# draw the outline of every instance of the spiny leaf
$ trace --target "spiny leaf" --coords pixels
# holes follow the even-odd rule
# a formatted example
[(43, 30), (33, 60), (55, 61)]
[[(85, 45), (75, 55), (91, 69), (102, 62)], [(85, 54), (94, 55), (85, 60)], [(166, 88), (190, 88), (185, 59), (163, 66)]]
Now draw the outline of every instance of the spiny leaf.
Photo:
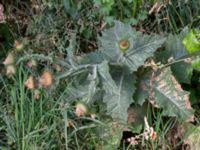
[(72, 34), (72, 38), (71, 36), (69, 47), (66, 49), (67, 53), (67, 61), (68, 61), (70, 65), (74, 66), (75, 64), (74, 59), (76, 58), (74, 57), (76, 42), (76, 35), (74, 34)]
[(147, 58), (153, 56), (153, 54), (156, 50), (157, 48), (161, 47), (165, 40), (163, 37), (156, 35), (143, 35), (143, 34), (132, 29), (132, 27), (126, 24), (124, 24), (116, 20), (114, 28), (109, 29), (102, 32), (102, 36), (98, 38), (99, 40), (99, 50), (105, 55), (107, 60), (114, 63), (122, 64), (129, 68), (130, 71), (135, 71), (139, 68), (138, 67), (142, 66)]
[(123, 51), (122, 53), (119, 46), (119, 42), (124, 39), (131, 41), (133, 41), (133, 38), (132, 40), (134, 34), (133, 30), (129, 25), (121, 23), (122, 22), (116, 21), (114, 27), (107, 30), (104, 30), (101, 37), (98, 37), (99, 42), (100, 50), (104, 55), (108, 57), (109, 61), (117, 62), (119, 59), (123, 54)]
[(180, 85), (172, 75), (171, 72), (172, 71), (168, 68), (167, 68), (164, 70), (157, 76), (153, 79), (152, 91), (150, 92), (152, 92), (150, 96), (155, 98), (155, 100), (158, 106), (164, 109), (163, 110), (164, 115), (170, 116), (174, 116), (178, 117), (178, 119), (184, 120), (189, 119), (193, 115), (191, 106), (189, 100), (189, 93), (183, 90)]
[(191, 79), (193, 70), (193, 67), (189, 63), (182, 61), (183, 62), (176, 63), (171, 66), (171, 69), (174, 75), (179, 82), (182, 83), (190, 84), (191, 83)]
[(167, 68), (161, 72), (156, 73), (152, 72), (146, 73), (143, 77), (139, 79), (138, 86), (138, 87), (134, 95), (134, 98), (137, 103), (141, 105), (145, 102), (146, 99), (150, 100), (150, 101), (154, 106), (159, 108), (163, 108), (163, 115), (170, 116), (174, 116), (181, 120), (191, 119), (192, 117), (193, 112), (189, 101), (189, 93), (183, 90), (180, 85), (172, 74), (171, 69)]
[(177, 35), (174, 35), (170, 34), (167, 38), (165, 46), (166, 47), (166, 51), (165, 53), (167, 54), (163, 55), (165, 59), (165, 60), (169, 58), (169, 57), (173, 57), (176, 60), (180, 58), (188, 55), (189, 54), (184, 46), (182, 42)]
[(98, 91), (99, 90), (97, 86), (99, 82), (99, 80), (97, 74), (97, 68), (95, 67), (91, 69), (92, 72), (91, 72), (79, 75), (71, 79), (73, 79), (73, 80), (69, 88), (68, 87), (67, 96), (67, 100), (70, 101), (79, 99), (85, 103), (92, 103), (94, 101), (94, 97), (95, 95)]
[(138, 68), (139, 67), (143, 65), (146, 59), (152, 56), (153, 56), (153, 54), (157, 49), (157, 48), (161, 47), (165, 40), (165, 39), (159, 36), (152, 36), (139, 34), (137, 38), (133, 41), (133, 45), (132, 49), (128, 50), (125, 54), (123, 58), (121, 58), (122, 63), (129, 67), (130, 70), (132, 71), (136, 71)]
[[(177, 61), (177, 60), (182, 58), (188, 56), (189, 54), (186, 49), (182, 42), (177, 35), (172, 35), (170, 34), (167, 39), (165, 45), (166, 49), (165, 50), (160, 52), (158, 56), (158, 60), (162, 62), (163, 63), (167, 63), (169, 58), (170, 58), (174, 59), (171, 61)], [(182, 61), (177, 63), (176, 63), (172, 65), (171, 66), (172, 71), (178, 81), (182, 83), (187, 83), (189, 84), (191, 80), (192, 72), (193, 69), (191, 65), (188, 63), (184, 61)]]
[(98, 51), (94, 51), (96, 52), (91, 52), (86, 54), (86, 55), (79, 57), (78, 62), (78, 63), (82, 65), (85, 64), (99, 64), (103, 62), (105, 58), (105, 56), (103, 56), (103, 54)]
[(122, 70), (121, 70), (113, 75), (114, 78), (115, 76), (115, 80), (114, 81), (111, 75), (110, 76), (109, 67), (107, 63), (108, 62), (103, 62), (102, 64), (98, 66), (98, 70), (101, 78), (103, 88), (105, 92), (104, 94), (103, 101), (104, 102), (106, 103), (107, 107), (107, 114), (112, 116), (113, 119), (119, 119), (120, 122), (125, 122), (126, 124), (127, 118), (127, 110), (130, 105), (133, 101), (132, 97), (135, 90), (134, 83), (135, 85), (135, 77), (130, 75), (131, 74), (126, 74), (126, 72)]
[(141, 106), (142, 106), (146, 99), (147, 100), (149, 97), (149, 79), (151, 75), (152, 74), (148, 73), (139, 78), (137, 82), (137, 86), (136, 90), (134, 94), (134, 98), (135, 102)]

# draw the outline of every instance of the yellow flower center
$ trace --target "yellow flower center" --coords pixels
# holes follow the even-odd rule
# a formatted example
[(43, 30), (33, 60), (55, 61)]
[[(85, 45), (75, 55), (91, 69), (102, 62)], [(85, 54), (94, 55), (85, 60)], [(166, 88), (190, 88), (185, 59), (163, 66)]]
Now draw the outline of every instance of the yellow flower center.
[(128, 40), (124, 39), (123, 39), (119, 41), (119, 46), (121, 51), (124, 52), (130, 47), (130, 42)]

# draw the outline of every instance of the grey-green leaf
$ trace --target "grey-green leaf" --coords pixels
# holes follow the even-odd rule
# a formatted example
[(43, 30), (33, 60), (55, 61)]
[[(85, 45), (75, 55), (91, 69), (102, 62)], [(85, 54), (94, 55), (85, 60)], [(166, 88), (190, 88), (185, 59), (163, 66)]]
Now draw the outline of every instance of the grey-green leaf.
[(138, 77), (137, 83), (137, 87), (133, 97), (136, 103), (140, 105), (141, 107), (145, 101), (146, 100), (149, 98), (149, 89), (151, 88), (149, 88), (151, 73), (147, 73), (143, 75), (139, 78)]
[(74, 53), (75, 53), (76, 41), (76, 35), (74, 34), (72, 34), (69, 45), (66, 49), (67, 53), (67, 59), (66, 60), (70, 65), (75, 66), (76, 65)]
[(113, 75), (115, 77), (115, 81), (112, 77), (109, 71), (109, 67), (107, 62), (104, 62), (98, 66), (98, 70), (102, 83), (103, 88), (105, 92), (103, 98), (103, 102), (106, 103), (107, 107), (107, 114), (112, 116), (113, 119), (116, 119), (122, 122), (126, 123), (127, 119), (127, 110), (130, 105), (133, 101), (133, 99), (132, 97), (135, 90), (135, 85), (134, 87), (135, 82), (135, 78), (133, 75), (127, 74), (123, 71), (117, 72), (117, 74)]
[[(177, 60), (187, 56), (189, 54), (186, 49), (179, 37), (176, 35), (172, 35), (170, 34), (167, 38), (165, 45), (165, 50), (160, 52), (158, 55), (158, 60), (162, 62), (163, 63), (167, 63), (169, 58), (173, 58), (173, 61), (177, 61)], [(171, 66), (172, 71), (178, 81), (182, 83), (186, 83), (190, 84), (192, 73), (193, 68), (192, 67), (190, 64), (184, 61), (183, 61), (176, 63), (172, 65)]]
[(84, 73), (73, 78), (71, 79), (73, 80), (71, 84), (69, 84), (69, 87), (66, 93), (67, 99), (69, 101), (71, 101), (79, 99), (85, 103), (89, 104), (94, 102), (94, 98), (97, 92), (99, 92), (98, 86), (99, 80), (97, 74), (97, 68), (98, 67), (94, 66), (91, 71), (90, 73), (86, 72), (84, 75)]
[(160, 47), (161, 47), (165, 40), (165, 38), (160, 37), (162, 36), (154, 35), (156, 36), (145, 35), (139, 34), (135, 39), (133, 42), (133, 47), (125, 53), (124, 57), (121, 58), (122, 63), (127, 66), (132, 71), (137, 71), (138, 67), (142, 66), (147, 58), (152, 57), (155, 51)]
[[(138, 67), (142, 66), (147, 58), (151, 57), (156, 50), (160, 47), (161, 47), (165, 40), (166, 39), (162, 37), (157, 35), (145, 35), (141, 33), (136, 31), (130, 26), (121, 22), (117, 21), (116, 20), (114, 28), (109, 29), (102, 32), (102, 36), (98, 38), (99, 40), (99, 50), (106, 56), (106, 60), (110, 62), (124, 65), (129, 68), (130, 72), (135, 71), (139, 68)], [(123, 45), (120, 45), (120, 42), (123, 41), (123, 40), (127, 42), (123, 50)]]

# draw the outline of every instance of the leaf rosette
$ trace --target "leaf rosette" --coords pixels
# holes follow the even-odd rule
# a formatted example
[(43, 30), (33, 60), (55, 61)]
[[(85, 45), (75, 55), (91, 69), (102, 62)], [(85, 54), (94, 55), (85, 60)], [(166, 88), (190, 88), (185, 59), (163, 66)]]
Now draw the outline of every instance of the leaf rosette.
[(105, 57), (110, 63), (113, 63), (125, 66), (132, 72), (132, 71), (136, 71), (139, 67), (143, 65), (146, 59), (152, 56), (153, 56), (153, 54), (158, 48), (162, 46), (162, 45), (165, 40), (166, 39), (162, 37), (157, 35), (145, 35), (140, 32), (138, 32), (131, 27), (130, 25), (124, 24), (118, 21), (116, 21), (114, 27), (109, 29), (102, 32), (102, 36), (98, 37), (99, 41), (99, 49)]

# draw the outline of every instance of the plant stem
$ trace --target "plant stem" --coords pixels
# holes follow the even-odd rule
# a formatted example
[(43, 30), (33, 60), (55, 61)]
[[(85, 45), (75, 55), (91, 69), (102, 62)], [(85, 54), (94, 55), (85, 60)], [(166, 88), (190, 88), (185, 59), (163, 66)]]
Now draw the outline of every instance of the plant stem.
[(68, 121), (67, 110), (65, 110), (64, 113), (64, 124), (65, 138), (65, 142), (66, 150), (68, 150), (68, 130), (67, 132)]

